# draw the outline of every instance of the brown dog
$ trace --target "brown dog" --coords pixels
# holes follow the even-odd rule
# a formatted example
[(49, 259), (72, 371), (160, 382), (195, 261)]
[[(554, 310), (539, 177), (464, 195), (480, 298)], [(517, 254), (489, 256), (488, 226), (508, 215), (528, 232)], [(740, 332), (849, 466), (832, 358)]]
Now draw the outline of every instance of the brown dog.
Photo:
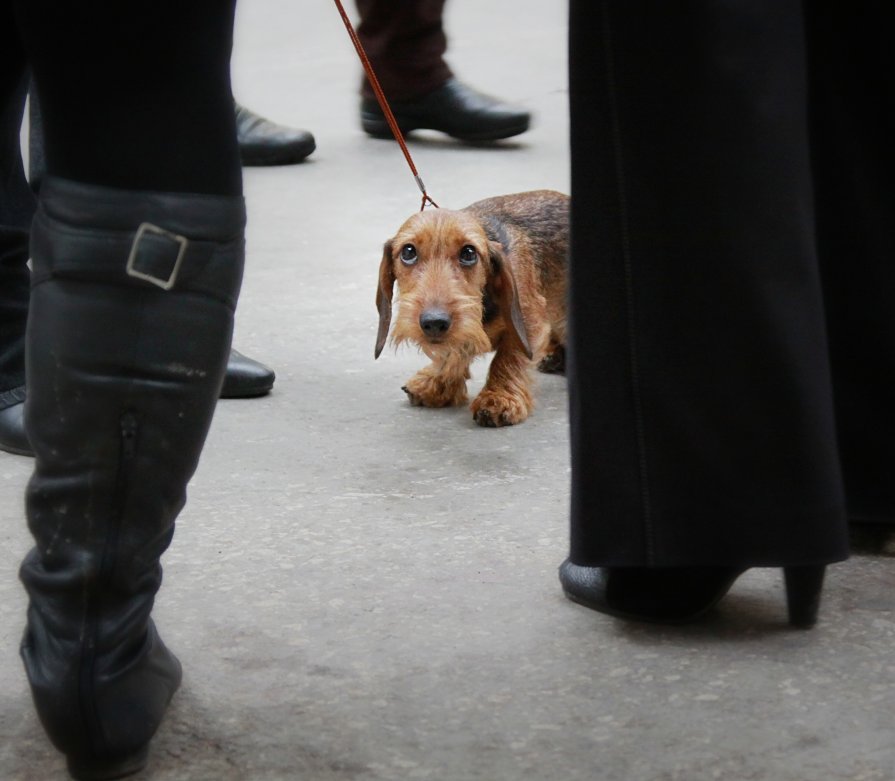
[(397, 281), (400, 303), (392, 343), (414, 342), (433, 362), (412, 377), (403, 389), (414, 405), (437, 407), (460, 405), (467, 401), (466, 383), (473, 358), (496, 350), (484, 388), (470, 406), (477, 424), (492, 427), (516, 424), (526, 419), (533, 408), (531, 368), (538, 363), (543, 371), (563, 371), (565, 335), (566, 256), (568, 249), (569, 197), (557, 192), (543, 190), (485, 199), (458, 211), (437, 208), (413, 215), (384, 246), (376, 300), (380, 320), (375, 352), (377, 359), (387, 339), (391, 321), (393, 286)]

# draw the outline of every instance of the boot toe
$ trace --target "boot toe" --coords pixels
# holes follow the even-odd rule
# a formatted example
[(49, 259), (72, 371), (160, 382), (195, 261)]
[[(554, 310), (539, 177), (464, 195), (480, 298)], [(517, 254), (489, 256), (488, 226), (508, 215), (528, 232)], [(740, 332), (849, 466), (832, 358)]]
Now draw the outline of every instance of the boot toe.
[(16, 455), (33, 456), (33, 452), (24, 426), (24, 402), (20, 402), (0, 410), (0, 450)]
[(588, 567), (577, 565), (566, 559), (559, 568), (559, 578), (565, 595), (572, 601), (602, 612), (609, 612), (609, 606), (607, 600), (608, 571), (601, 567)]
[(265, 395), (272, 389), (275, 379), (275, 372), (268, 367), (240, 353), (234, 349), (231, 349), (221, 393), (221, 398), (247, 398)]
[(138, 751), (121, 757), (93, 759), (68, 758), (67, 765), (70, 776), (77, 781), (109, 781), (122, 778), (138, 773), (146, 766), (148, 759), (148, 744)]
[(303, 160), (315, 151), (316, 143), (313, 135), (308, 131), (280, 125), (237, 104), (236, 111), (237, 136), (241, 161), (244, 166), (271, 166), (295, 164)]

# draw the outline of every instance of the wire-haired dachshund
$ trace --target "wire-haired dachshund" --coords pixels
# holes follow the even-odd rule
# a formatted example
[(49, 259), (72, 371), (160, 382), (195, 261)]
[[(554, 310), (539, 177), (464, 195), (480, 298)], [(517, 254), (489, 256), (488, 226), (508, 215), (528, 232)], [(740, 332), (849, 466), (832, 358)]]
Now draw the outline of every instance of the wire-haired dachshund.
[(566, 275), (569, 234), (569, 197), (555, 191), (541, 190), (485, 199), (458, 211), (435, 209), (419, 212), (407, 220), (384, 247), (376, 299), (380, 322), (374, 355), (378, 358), (387, 340), (392, 317), (393, 287), (397, 282), (399, 306), (391, 341), (396, 345), (414, 342), (433, 362), (413, 376), (403, 388), (413, 405), (440, 407), (466, 404), (470, 362), (478, 356), (495, 351), (484, 387), (471, 405), (474, 420), (481, 426), (496, 427), (524, 422), (533, 409), (531, 368), (552, 372), (563, 372), (566, 323)]

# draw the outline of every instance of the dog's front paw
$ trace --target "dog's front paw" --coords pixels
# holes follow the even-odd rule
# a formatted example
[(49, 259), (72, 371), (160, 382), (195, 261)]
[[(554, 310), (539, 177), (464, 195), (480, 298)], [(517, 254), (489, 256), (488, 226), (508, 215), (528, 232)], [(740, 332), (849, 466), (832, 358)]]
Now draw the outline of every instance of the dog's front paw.
[(527, 399), (518, 397), (508, 393), (489, 390), (483, 390), (472, 403), (471, 408), (475, 422), (479, 425), (485, 427), (501, 427), (520, 423), (528, 417), (531, 411), (531, 402)]
[(412, 405), (436, 408), (466, 404), (467, 399), (465, 379), (459, 381), (454, 378), (448, 378), (423, 370), (410, 379), (402, 389), (407, 395)]

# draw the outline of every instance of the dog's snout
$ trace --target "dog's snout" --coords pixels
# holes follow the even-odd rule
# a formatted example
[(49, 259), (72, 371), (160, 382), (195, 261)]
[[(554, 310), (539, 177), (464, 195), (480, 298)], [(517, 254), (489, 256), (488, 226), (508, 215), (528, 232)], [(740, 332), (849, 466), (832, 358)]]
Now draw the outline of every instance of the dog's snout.
[(450, 328), (452, 320), (450, 315), (446, 311), (439, 309), (431, 309), (425, 311), (420, 315), (419, 322), (421, 328), (425, 335), (430, 338), (438, 338), (444, 336)]

